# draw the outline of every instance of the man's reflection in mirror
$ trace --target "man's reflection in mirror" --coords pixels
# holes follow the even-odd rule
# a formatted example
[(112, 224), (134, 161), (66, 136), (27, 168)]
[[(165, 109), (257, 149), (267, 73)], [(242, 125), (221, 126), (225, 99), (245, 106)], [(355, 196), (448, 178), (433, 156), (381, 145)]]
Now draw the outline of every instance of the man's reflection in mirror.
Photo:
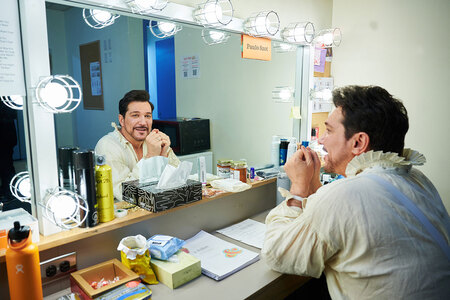
[(122, 200), (122, 182), (137, 179), (139, 178), (139, 169), (136, 164), (142, 159), (158, 156), (168, 156), (171, 150), (169, 137), (165, 134), (157, 129), (152, 129), (153, 116), (152, 115), (154, 106), (149, 100), (149, 93), (144, 90), (130, 90), (119, 102), (119, 113), (118, 117), (120, 126), (112, 123), (114, 130), (100, 139), (95, 148), (96, 155), (105, 155), (107, 163), (112, 169), (114, 196), (117, 200)]

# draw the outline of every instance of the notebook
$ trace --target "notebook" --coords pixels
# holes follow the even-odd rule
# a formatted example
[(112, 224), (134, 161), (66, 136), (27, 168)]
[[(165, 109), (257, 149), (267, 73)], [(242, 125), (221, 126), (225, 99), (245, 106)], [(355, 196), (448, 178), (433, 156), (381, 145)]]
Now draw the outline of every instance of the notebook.
[(216, 280), (221, 280), (259, 260), (259, 254), (223, 240), (204, 231), (200, 231), (198, 234), (187, 240), (183, 248), (192, 255), (201, 260), (201, 266), (203, 274)]

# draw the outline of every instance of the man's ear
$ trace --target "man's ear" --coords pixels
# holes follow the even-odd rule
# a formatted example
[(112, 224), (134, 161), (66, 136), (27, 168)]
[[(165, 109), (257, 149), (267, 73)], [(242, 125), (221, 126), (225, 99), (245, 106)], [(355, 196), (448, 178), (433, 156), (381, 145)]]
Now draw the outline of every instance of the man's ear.
[(124, 127), (124, 118), (120, 113), (118, 116), (119, 122), (121, 127)]
[(361, 154), (370, 150), (370, 139), (367, 133), (363, 132), (358, 132), (352, 137), (353, 141), (352, 148), (352, 153), (356, 156)]

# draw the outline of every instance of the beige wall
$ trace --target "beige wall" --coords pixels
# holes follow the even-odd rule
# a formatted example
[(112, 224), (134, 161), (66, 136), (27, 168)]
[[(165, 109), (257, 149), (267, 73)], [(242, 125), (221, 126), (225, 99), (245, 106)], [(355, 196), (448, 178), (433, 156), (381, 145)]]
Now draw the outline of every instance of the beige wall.
[(450, 9), (450, 0), (432, 0), (428, 1), (416, 0), (381, 0), (377, 1), (361, 0), (333, 0), (333, 27), (340, 27), (343, 33), (342, 45), (334, 51), (332, 74), (335, 78), (335, 84), (339, 86), (350, 84), (372, 84), (381, 86), (403, 101), (408, 111), (410, 120), (410, 129), (406, 139), (406, 147), (418, 150), (426, 156), (428, 162), (419, 169), (430, 178), (437, 188), (448, 210), (450, 210), (450, 187), (446, 174), (450, 166), (448, 150), (450, 143), (449, 135), (450, 123), (448, 116), (450, 109), (450, 98), (447, 90), (450, 84), (450, 58), (449, 54), (450, 42), (450, 20), (448, 16)]

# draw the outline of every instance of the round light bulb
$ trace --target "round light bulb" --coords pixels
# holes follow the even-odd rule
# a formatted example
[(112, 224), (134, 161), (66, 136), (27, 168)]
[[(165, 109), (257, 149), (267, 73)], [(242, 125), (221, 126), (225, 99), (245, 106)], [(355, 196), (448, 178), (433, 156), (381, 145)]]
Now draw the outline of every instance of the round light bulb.
[(20, 180), (18, 185), (17, 188), (18, 192), (24, 197), (26, 198), (30, 198), (31, 196), (31, 185), (30, 178), (28, 177), (26, 177), (21, 180)]
[(92, 18), (97, 22), (102, 24), (106, 23), (112, 18), (112, 14), (109, 12), (101, 10), (93, 9), (91, 12)]
[(267, 19), (265, 15), (261, 15), (257, 17), (256, 17), (252, 25), (253, 25), (257, 34), (266, 34), (268, 31), (269, 26), (270, 28), (270, 23), (268, 19)]
[(219, 41), (223, 40), (223, 39), (225, 35), (223, 32), (215, 31), (211, 31), (209, 32), (210, 38), (214, 41)]
[(157, 0), (135, 0), (135, 5), (139, 7), (141, 9), (151, 9), (155, 7)]
[(40, 91), (40, 95), (43, 100), (50, 106), (54, 108), (60, 107), (64, 105), (66, 102), (68, 98), (68, 93), (65, 87), (58, 83), (54, 82), (50, 82), (42, 89)]
[(19, 106), (22, 106), (23, 104), (23, 97), (19, 95), (12, 95), (11, 97), (10, 95), (10, 100), (15, 104)]
[(159, 30), (163, 33), (168, 34), (173, 32), (175, 28), (175, 24), (170, 22), (159, 22), (158, 25)]
[(284, 89), (280, 91), (279, 96), (282, 100), (289, 100), (291, 97), (291, 91), (288, 89)]
[(207, 3), (204, 7), (203, 14), (204, 12), (205, 19), (208, 24), (213, 24), (218, 22), (222, 20), (223, 14), (221, 6), (214, 2), (215, 3)]
[(304, 27), (302, 27), (296, 26), (293, 33), (294, 37), (294, 40), (297, 42), (301, 42), (305, 41), (305, 32)]
[(74, 200), (74, 199), (67, 195), (60, 195), (58, 196), (54, 196), (52, 197), (56, 197), (51, 203), (49, 207), (50, 209), (53, 213), (56, 218), (61, 219), (67, 218), (72, 216), (75, 212), (77, 206)]
[(333, 41), (333, 34), (331, 33), (327, 33), (325, 34), (324, 34), (323, 38), (323, 42), (324, 44), (330, 46), (328, 45), (332, 45)]

